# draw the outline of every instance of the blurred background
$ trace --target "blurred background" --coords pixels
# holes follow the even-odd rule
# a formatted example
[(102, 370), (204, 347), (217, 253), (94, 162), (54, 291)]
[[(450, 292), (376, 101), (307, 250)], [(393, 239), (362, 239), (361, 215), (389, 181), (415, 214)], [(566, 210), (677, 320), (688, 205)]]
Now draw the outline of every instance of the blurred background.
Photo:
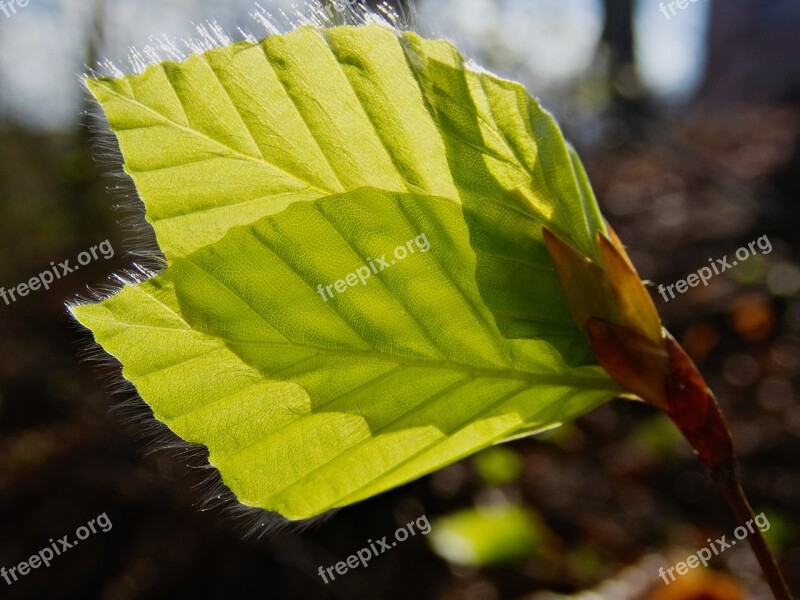
[[(251, 0), (30, 0), (27, 6), (0, 11), (0, 286), (11, 287), (107, 239), (117, 251), (42, 289), (0, 308), (0, 562), (7, 569), (105, 511), (113, 526), (12, 585), (0, 580), (0, 598), (127, 600), (137, 598), (393, 598), (493, 600), (507, 599), (728, 600), (769, 598), (749, 549), (742, 543), (666, 587), (658, 577), (658, 568), (671, 566), (737, 526), (703, 469), (665, 417), (645, 405), (616, 401), (559, 430), (487, 451), (408, 485), (347, 509), (305, 530), (247, 537), (247, 520), (204, 504), (211, 488), (199, 453), (182, 453), (152, 442), (154, 428), (113, 384), (116, 367), (86, 360), (87, 339), (66, 316), (64, 302), (109, 284), (109, 276), (131, 266), (138, 237), (124, 223), (110, 154), (93, 147), (79, 74), (102, 57), (126, 70), (128, 52), (157, 35), (179, 40), (193, 36), (193, 24), (215, 19), (231, 34), (239, 27), (263, 36), (251, 17)], [(644, 279), (667, 285), (767, 234), (774, 248), (668, 303), (653, 292), (668, 327), (697, 361), (730, 420), (751, 502), (772, 524), (767, 535), (794, 590), (800, 590), (800, 210), (800, 60), (800, 3), (792, 0), (704, 0), (676, 3), (639, 0), (418, 0), (414, 10), (399, 6), (421, 32), (453, 39), (473, 60), (500, 75), (522, 81), (555, 114), (583, 157), (605, 214), (622, 238)], [(428, 538), (417, 536), (326, 586), (317, 574), (318, 565), (331, 565), (424, 513), (435, 526)], [(291, 11), (289, 2), (264, 3), (265, 9)]]

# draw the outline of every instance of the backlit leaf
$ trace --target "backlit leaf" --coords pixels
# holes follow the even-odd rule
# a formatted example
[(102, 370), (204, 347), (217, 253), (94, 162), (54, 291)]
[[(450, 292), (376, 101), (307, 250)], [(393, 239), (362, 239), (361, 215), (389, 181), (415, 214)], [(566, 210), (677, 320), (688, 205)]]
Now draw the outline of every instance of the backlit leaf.
[[(75, 308), (74, 313), (104, 348), (123, 362), (124, 374), (151, 405), (157, 417), (186, 439), (208, 445), (211, 459), (242, 503), (271, 509), (296, 520), (368, 497), (417, 477), (504, 439), (569, 420), (615, 395), (616, 387), (599, 367), (568, 367), (551, 344), (540, 340), (510, 340), (501, 335), (479, 295), (474, 278), (475, 261), (459, 206), (446, 199), (366, 190), (293, 205), (282, 213), (230, 231), (220, 242), (177, 260), (161, 275), (99, 304)], [(357, 273), (342, 292), (325, 293), (325, 285)]]
[(123, 373), (158, 417), (182, 438), (208, 446), (211, 460), (240, 501), (299, 519), (360, 500), (435, 470), (491, 444), (558, 425), (613, 397), (620, 389), (593, 360), (585, 335), (572, 320), (542, 236), (544, 226), (588, 258), (599, 259), (598, 235), (607, 232), (580, 163), (553, 120), (521, 86), (472, 68), (449, 42), (427, 40), (380, 25), (323, 29), (310, 28), (211, 50), (180, 63), (166, 61), (135, 75), (87, 80), (89, 87), (104, 109), (169, 266), (160, 276), (126, 288), (99, 304), (72, 307), (73, 314), (123, 366)]

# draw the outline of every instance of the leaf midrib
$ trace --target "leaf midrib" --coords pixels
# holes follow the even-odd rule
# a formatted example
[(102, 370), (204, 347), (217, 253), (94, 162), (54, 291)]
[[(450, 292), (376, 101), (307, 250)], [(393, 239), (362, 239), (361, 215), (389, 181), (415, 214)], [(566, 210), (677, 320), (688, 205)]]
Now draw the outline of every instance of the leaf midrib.
[(83, 317), (84, 321), (104, 322), (118, 325), (123, 324), (134, 328), (193, 333), (219, 340), (227, 344), (244, 344), (289, 347), (313, 352), (315, 356), (325, 356), (363, 358), (370, 358), (409, 367), (449, 370), (464, 373), (473, 377), (524, 381), (530, 383), (563, 384), (568, 385), (579, 382), (583, 388), (614, 391), (618, 389), (610, 379), (599, 377), (590, 377), (571, 375), (538, 374), (512, 369), (497, 369), (477, 367), (448, 360), (437, 361), (426, 359), (417, 359), (388, 354), (373, 349), (365, 350), (326, 348), (287, 341), (247, 340), (228, 338), (201, 332), (197, 330), (145, 325), (119, 320), (105, 319), (94, 317)]
[(476, 367), (471, 365), (450, 360), (442, 360), (418, 359), (394, 355), (374, 350), (364, 350), (324, 348), (291, 342), (248, 340), (240, 340), (217, 337), (223, 342), (233, 344), (243, 344), (285, 346), (314, 352), (316, 356), (325, 356), (363, 358), (371, 358), (408, 367), (412, 367), (448, 370), (467, 374), (476, 378), (487, 378), (524, 381), (533, 384), (573, 384), (577, 382), (584, 383), (583, 387), (613, 391), (618, 389), (609, 378), (568, 375), (537, 374), (511, 368), (507, 369)]

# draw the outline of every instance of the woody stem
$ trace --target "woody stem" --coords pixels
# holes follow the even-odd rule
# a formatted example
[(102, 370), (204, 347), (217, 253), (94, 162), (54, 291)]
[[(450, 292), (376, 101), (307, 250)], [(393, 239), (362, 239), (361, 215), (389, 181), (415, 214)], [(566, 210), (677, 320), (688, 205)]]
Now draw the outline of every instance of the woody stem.
[[(716, 469), (711, 472), (712, 479), (721, 491), (737, 522), (741, 527), (750, 522), (755, 522), (755, 516), (741, 485), (737, 466), (735, 462), (731, 462)], [(766, 580), (776, 600), (793, 600), (785, 580), (759, 528), (750, 528), (751, 533), (747, 539), (760, 565)]]

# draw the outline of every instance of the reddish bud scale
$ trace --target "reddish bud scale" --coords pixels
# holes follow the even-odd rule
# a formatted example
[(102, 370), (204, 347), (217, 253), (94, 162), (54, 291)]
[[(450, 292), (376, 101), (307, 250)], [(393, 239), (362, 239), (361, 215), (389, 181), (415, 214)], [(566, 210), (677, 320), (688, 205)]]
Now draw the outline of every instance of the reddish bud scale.
[[(739, 482), (731, 435), (716, 400), (691, 359), (677, 342), (662, 326), (653, 302), (614, 232), (609, 228), (610, 238), (599, 234), (597, 261), (585, 256), (544, 228), (543, 237), (551, 256), (573, 320), (588, 336), (598, 362), (622, 389), (665, 411), (689, 442), (720, 488), (740, 525), (755, 517)], [(793, 597), (760, 531), (747, 538), (777, 600), (789, 600)]]
[(670, 370), (667, 384), (668, 404), (667, 413), (676, 424), (702, 460), (713, 472), (736, 461), (730, 432), (715, 397), (702, 378), (693, 362), (683, 349), (671, 336), (667, 333), (666, 344), (670, 359)]
[(716, 400), (691, 359), (673, 337), (663, 329), (650, 297), (613, 231), (610, 238), (599, 236), (602, 264), (583, 256), (565, 242), (545, 229), (543, 235), (551, 255), (571, 313), (578, 326), (586, 331), (598, 362), (622, 389), (665, 411), (690, 443), (701, 460), (713, 471), (734, 463), (734, 454), (731, 436)]

